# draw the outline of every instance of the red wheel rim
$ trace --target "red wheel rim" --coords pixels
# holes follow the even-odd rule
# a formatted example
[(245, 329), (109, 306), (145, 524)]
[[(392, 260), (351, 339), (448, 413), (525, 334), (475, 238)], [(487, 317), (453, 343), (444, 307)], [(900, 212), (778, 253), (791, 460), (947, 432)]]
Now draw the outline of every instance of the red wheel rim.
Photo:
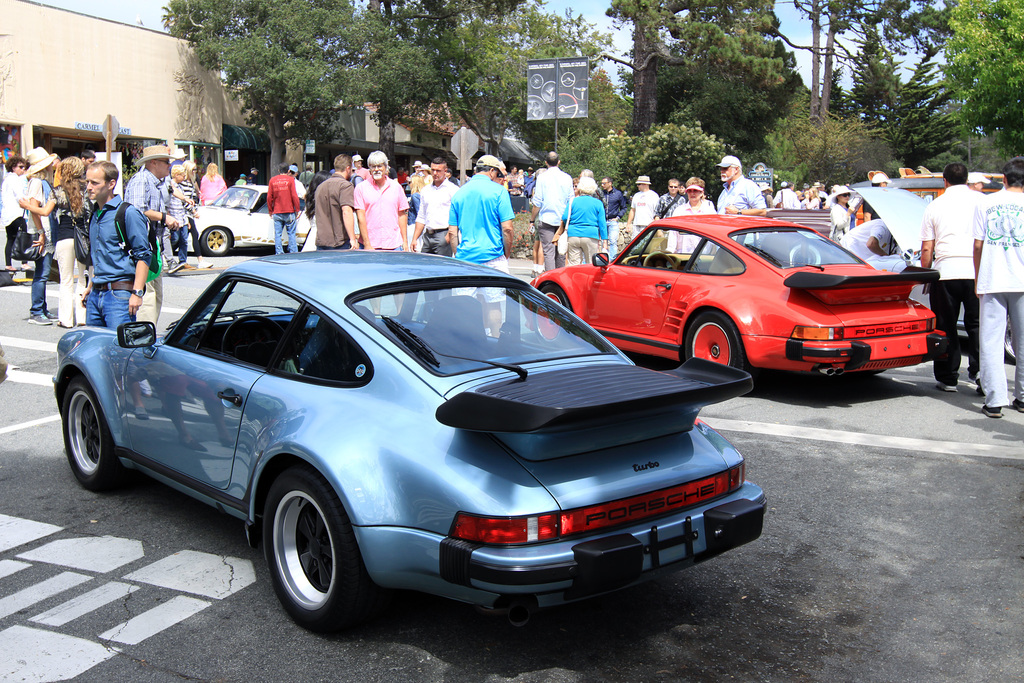
[(692, 356), (727, 365), (731, 363), (731, 348), (729, 339), (724, 329), (715, 323), (705, 323), (698, 328), (694, 336), (692, 346)]

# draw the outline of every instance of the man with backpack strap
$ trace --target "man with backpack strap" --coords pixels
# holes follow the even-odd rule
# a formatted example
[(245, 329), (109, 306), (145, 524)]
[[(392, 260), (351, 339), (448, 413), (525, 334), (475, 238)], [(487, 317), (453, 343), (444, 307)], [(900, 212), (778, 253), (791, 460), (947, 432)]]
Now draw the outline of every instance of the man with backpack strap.
[[(86, 172), (86, 188), (89, 199), (98, 206), (90, 221), (90, 253), (93, 263), (93, 277), (83, 294), (86, 310), (86, 325), (113, 328), (124, 322), (134, 321), (142, 304), (152, 252), (149, 240), (147, 221), (139, 209), (124, 202), (114, 191), (119, 175), (118, 167), (106, 160), (90, 164)], [(115, 225), (119, 212), (123, 220), (123, 232)]]
[[(165, 229), (177, 230), (181, 227), (179, 221), (166, 212), (167, 193), (162, 184), (169, 173), (171, 160), (175, 157), (166, 145), (155, 145), (144, 148), (142, 157), (136, 163), (142, 167), (126, 184), (124, 192), (124, 201), (138, 208), (150, 222), (150, 230), (155, 233), (159, 243)], [(160, 315), (162, 304), (162, 278), (159, 274), (145, 286), (146, 293), (143, 304), (138, 314), (138, 319), (152, 322), (156, 325)]]

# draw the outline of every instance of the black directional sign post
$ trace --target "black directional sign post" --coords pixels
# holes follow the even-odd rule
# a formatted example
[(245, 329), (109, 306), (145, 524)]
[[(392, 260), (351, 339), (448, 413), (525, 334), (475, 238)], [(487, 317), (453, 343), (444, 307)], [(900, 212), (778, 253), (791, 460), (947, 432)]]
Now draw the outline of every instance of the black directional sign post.
[(555, 120), (555, 147), (557, 152), (557, 121), (561, 118), (588, 118), (589, 100), (589, 59), (585, 57), (572, 58), (539, 60), (528, 61), (527, 68), (528, 89), (527, 94), (527, 120)]

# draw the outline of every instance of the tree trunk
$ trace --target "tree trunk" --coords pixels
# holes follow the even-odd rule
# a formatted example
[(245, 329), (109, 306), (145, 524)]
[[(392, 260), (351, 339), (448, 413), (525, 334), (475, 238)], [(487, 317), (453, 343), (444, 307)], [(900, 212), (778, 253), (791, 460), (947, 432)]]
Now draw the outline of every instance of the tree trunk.
[(638, 20), (634, 25), (634, 43), (633, 62), (635, 66), (633, 87), (634, 103), (632, 122), (632, 135), (640, 135), (646, 132), (656, 122), (657, 102), (656, 84), (657, 80), (657, 69), (659, 61), (656, 57), (648, 59), (654, 53), (654, 48), (648, 35), (646, 27)]
[(835, 49), (836, 22), (830, 19), (824, 58), (824, 72), (822, 82), (822, 95), (820, 105), (820, 116), (823, 118), (829, 114), (833, 65), (833, 60)]
[(382, 121), (378, 124), (380, 129), (379, 136), (379, 149), (384, 152), (388, 159), (391, 166), (397, 168), (395, 161), (395, 128), (396, 124), (392, 119), (386, 122)]
[(285, 136), (283, 111), (274, 111), (267, 119), (267, 132), (270, 143), (270, 157), (267, 178), (277, 175), (279, 166), (285, 159), (287, 138)]
[(812, 24), (812, 67), (810, 91), (810, 120), (820, 120), (820, 75), (821, 67), (820, 44), (820, 4), (817, 0), (813, 3), (810, 16)]

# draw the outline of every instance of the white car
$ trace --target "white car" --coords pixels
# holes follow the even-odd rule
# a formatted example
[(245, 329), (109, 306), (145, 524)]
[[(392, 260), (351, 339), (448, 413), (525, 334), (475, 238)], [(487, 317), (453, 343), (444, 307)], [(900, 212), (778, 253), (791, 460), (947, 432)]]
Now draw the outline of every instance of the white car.
[[(267, 209), (267, 185), (238, 185), (229, 187), (210, 204), (199, 208), (196, 225), (200, 238), (199, 248), (204, 256), (225, 256), (235, 247), (265, 246), (274, 244), (274, 223)], [(310, 230), (310, 222), (304, 212), (305, 202), (300, 200), (301, 207), (296, 228), (297, 240), (301, 249)], [(282, 240), (287, 245), (287, 232)]]

